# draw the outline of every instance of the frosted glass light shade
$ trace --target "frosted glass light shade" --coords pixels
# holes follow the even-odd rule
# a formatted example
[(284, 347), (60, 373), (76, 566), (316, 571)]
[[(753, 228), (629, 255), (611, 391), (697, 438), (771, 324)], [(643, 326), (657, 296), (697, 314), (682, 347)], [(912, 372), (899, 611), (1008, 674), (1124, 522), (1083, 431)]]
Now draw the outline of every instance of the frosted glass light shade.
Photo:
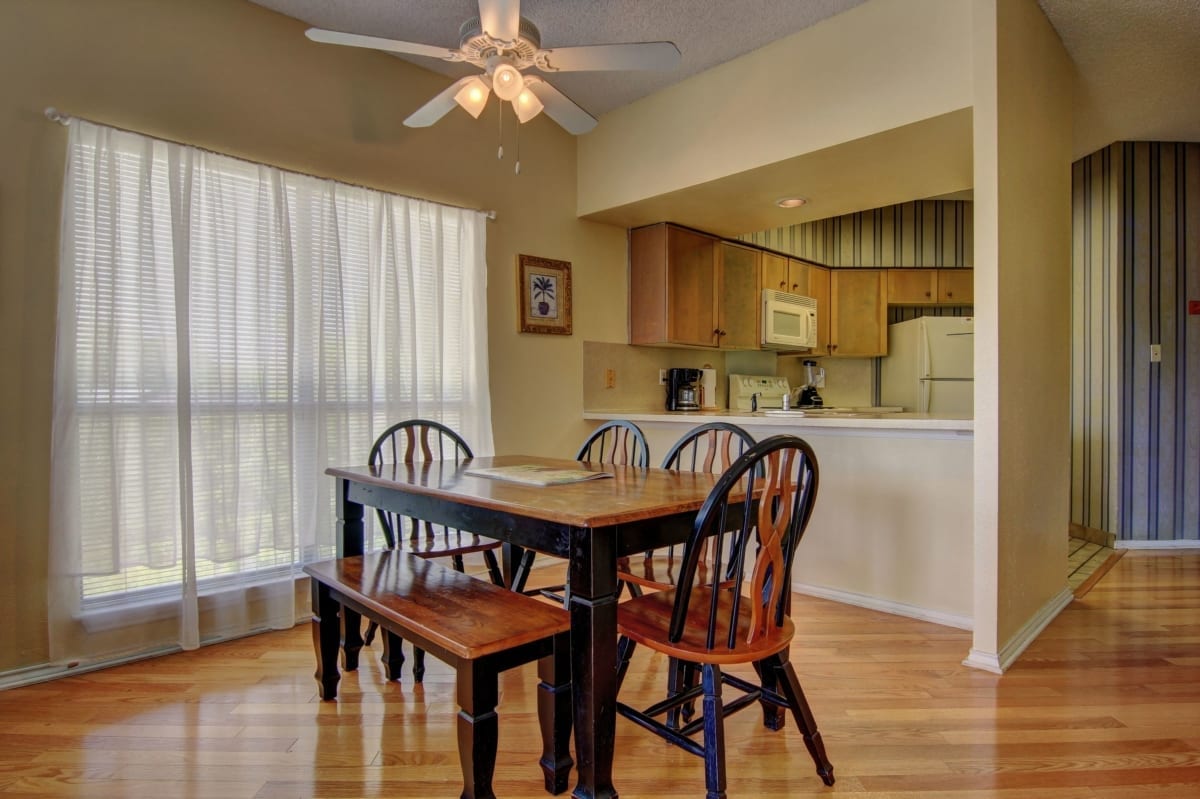
[(487, 102), (491, 90), (485, 81), (476, 76), (462, 87), (454, 96), (455, 101), (465, 110), (475, 118), (479, 117)]
[(522, 91), (513, 102), (514, 110), (520, 122), (524, 123), (537, 116), (544, 108), (543, 104), (527, 87)]
[(524, 79), (520, 71), (510, 64), (502, 63), (493, 71), (492, 88), (500, 99), (507, 101), (513, 101), (521, 93), (525, 86)]

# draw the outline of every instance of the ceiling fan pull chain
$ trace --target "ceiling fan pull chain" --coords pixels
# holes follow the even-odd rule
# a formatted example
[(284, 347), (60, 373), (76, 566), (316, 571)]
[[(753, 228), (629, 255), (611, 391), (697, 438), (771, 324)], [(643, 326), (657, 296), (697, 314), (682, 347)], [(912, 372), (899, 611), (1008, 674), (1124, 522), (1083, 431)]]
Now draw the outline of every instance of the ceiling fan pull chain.
[(498, 160), (502, 160), (504, 151), (503, 144), (503, 107), (504, 103), (501, 101), (497, 103), (498, 111), (498, 139), (499, 143), (497, 156)]
[(521, 125), (518, 124), (516, 131), (516, 151), (515, 174), (519, 176), (521, 167), (520, 162), (520, 133)]

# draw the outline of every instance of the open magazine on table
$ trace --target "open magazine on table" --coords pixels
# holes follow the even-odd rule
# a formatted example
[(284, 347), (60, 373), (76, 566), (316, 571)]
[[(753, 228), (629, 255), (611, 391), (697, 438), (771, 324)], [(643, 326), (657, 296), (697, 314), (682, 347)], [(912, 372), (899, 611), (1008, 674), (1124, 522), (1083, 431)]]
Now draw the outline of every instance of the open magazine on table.
[(542, 486), (558, 485), (613, 477), (612, 473), (601, 471), (593, 471), (585, 469), (569, 469), (533, 464), (514, 465), (485, 468), (467, 469), (464, 474), (531, 485)]

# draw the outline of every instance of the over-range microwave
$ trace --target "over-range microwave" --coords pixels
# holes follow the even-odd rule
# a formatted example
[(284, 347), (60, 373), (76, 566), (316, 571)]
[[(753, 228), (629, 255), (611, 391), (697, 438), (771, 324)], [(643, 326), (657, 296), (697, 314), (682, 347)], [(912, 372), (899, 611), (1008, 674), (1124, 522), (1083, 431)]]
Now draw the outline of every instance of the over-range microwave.
[(762, 330), (761, 343), (764, 348), (777, 350), (814, 349), (817, 344), (817, 304), (814, 298), (767, 289), (762, 292)]

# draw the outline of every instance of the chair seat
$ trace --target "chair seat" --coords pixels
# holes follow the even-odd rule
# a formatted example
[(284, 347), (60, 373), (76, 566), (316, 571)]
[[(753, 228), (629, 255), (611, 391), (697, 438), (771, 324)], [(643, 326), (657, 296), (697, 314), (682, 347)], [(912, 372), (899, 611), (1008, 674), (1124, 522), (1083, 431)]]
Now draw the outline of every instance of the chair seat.
[[(637, 643), (676, 658), (696, 663), (734, 664), (756, 662), (787, 649), (794, 635), (794, 624), (787, 616), (779, 628), (769, 625), (767, 634), (750, 644), (746, 643), (749, 627), (749, 613), (738, 613), (739, 622), (734, 648), (719, 646), (709, 650), (705, 638), (709, 621), (712, 590), (709, 586), (693, 586), (683, 637), (677, 642), (667, 641), (676, 592), (673, 588), (631, 599), (618, 606), (618, 632)], [(721, 590), (718, 599), (717, 618), (732, 618), (733, 591)], [(743, 597), (743, 606), (748, 607), (752, 601)]]
[(398, 543), (398, 549), (423, 558), (435, 558), (469, 554), (499, 549), (503, 545), (499, 541), (467, 533), (439, 533), (436, 537), (418, 536), (414, 538), (402, 538)]
[[(682, 558), (673, 554), (668, 550), (660, 550), (641, 556), (625, 557), (618, 559), (617, 570), (618, 581), (660, 591), (674, 588), (682, 565)], [(707, 582), (707, 564), (702, 562), (697, 569), (697, 579), (702, 582)], [(732, 586), (732, 579), (723, 583), (723, 587)]]

